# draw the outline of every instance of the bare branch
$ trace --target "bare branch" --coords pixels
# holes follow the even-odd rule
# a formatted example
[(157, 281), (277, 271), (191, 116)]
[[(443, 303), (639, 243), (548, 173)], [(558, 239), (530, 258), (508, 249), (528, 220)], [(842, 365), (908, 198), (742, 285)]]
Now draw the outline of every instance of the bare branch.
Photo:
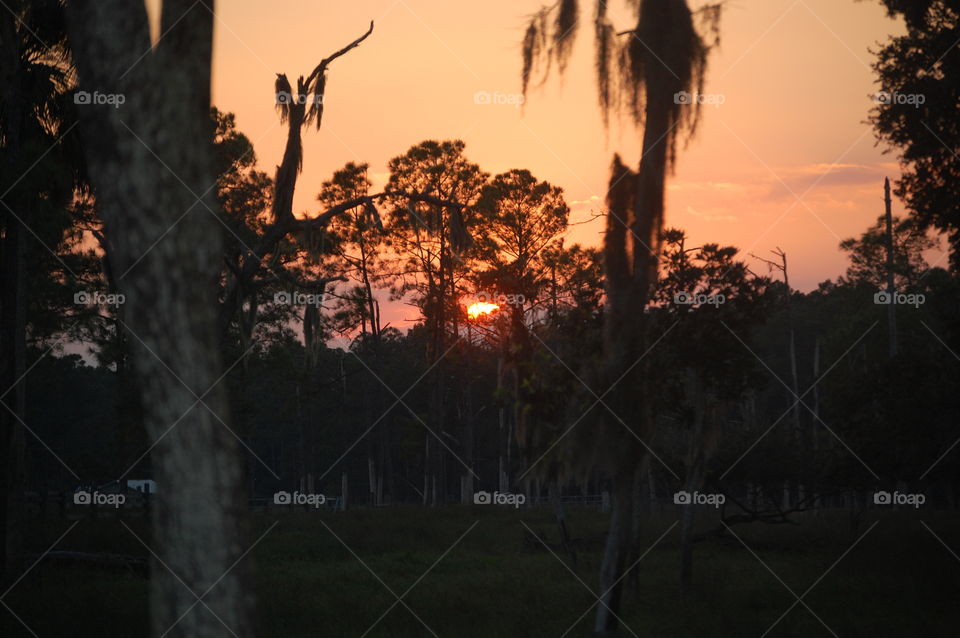
[(375, 23), (371, 20), (368, 30), (361, 36), (349, 44), (321, 61), (306, 80), (306, 86), (310, 86), (311, 82), (319, 75), (325, 72), (328, 65), (338, 58), (355, 48), (367, 38), (372, 33)]
[(314, 218), (294, 220), (291, 230), (301, 230), (323, 228), (336, 216), (360, 206), (372, 205), (375, 201), (387, 198), (401, 198), (428, 203), (438, 206), (460, 209), (466, 208), (464, 204), (453, 202), (423, 193), (408, 193), (400, 191), (384, 191), (376, 194), (360, 196), (337, 205)]
[(324, 290), (328, 284), (335, 281), (344, 282), (348, 281), (346, 277), (341, 276), (327, 277), (323, 277), (311, 280), (306, 280), (298, 277), (284, 268), (273, 269), (274, 277), (265, 281), (282, 282), (286, 282), (301, 290)]

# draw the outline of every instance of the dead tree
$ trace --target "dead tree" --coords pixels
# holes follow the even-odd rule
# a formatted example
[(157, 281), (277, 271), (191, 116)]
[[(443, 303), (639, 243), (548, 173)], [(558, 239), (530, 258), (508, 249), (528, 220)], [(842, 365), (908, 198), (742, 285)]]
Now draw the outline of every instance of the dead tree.
[[(800, 413), (800, 402), (799, 381), (796, 348), (795, 323), (792, 305), (792, 291), (789, 280), (787, 254), (778, 247), (770, 252), (779, 258), (777, 262), (750, 254), (755, 258), (765, 263), (770, 270), (778, 270), (782, 273), (785, 289), (785, 304), (788, 326), (788, 348), (790, 368), (792, 394), (795, 399), (792, 405), (791, 412), (793, 423), (793, 437), (799, 453), (803, 454), (805, 450), (806, 440), (803, 436)], [(784, 497), (785, 505), (789, 505), (790, 496), (789, 481), (784, 482)], [(798, 493), (802, 494), (804, 487), (802, 483), (798, 482)], [(801, 463), (805, 459), (801, 458)]]
[(367, 31), (345, 46), (321, 60), (306, 78), (299, 76), (294, 87), (285, 74), (276, 74), (275, 97), (279, 118), (287, 127), (287, 138), (281, 163), (276, 169), (269, 222), (253, 246), (245, 246), (239, 259), (227, 262), (226, 284), (218, 316), (218, 330), (221, 341), (228, 339), (231, 323), (240, 318), (242, 339), (250, 339), (256, 318), (244, 312), (244, 306), (254, 310), (258, 289), (267, 283), (280, 280), (299, 289), (322, 294), (332, 282), (345, 280), (339, 277), (304, 280), (296, 277), (279, 263), (278, 249), (284, 240), (301, 235), (322, 232), (336, 216), (360, 209), (371, 218), (371, 227), (382, 229), (382, 221), (376, 205), (384, 199), (426, 202), (442, 208), (463, 209), (463, 205), (432, 196), (430, 192), (407, 193), (388, 190), (371, 194), (366, 193), (328, 208), (314, 217), (298, 218), (294, 216), (292, 206), (297, 180), (303, 166), (303, 148), (302, 137), (305, 127), (314, 126), (319, 129), (322, 123), (328, 70), (332, 63), (360, 45), (372, 34), (375, 24), (371, 22)]

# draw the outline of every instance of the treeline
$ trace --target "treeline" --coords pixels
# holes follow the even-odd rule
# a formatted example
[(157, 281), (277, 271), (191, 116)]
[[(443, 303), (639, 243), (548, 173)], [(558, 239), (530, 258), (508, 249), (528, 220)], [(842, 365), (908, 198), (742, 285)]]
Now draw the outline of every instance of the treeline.
[[(743, 500), (757, 516), (780, 516), (783, 509), (807, 508), (850, 490), (925, 483), (951, 505), (955, 502), (954, 432), (947, 389), (956, 381), (956, 277), (922, 260), (933, 244), (916, 218), (896, 220), (893, 236), (898, 352), (891, 357), (887, 305), (874, 296), (886, 286), (887, 256), (883, 221), (839, 246), (851, 256), (848, 273), (808, 294), (789, 289), (779, 269), (760, 277), (749, 270), (735, 247), (691, 246), (681, 229), (661, 232), (657, 278), (646, 316), (644, 356), (624, 364), (643, 374), (651, 432), (636, 431), (606, 399), (598, 371), (605, 311), (604, 268), (599, 250), (563, 243), (571, 212), (560, 189), (519, 168), (492, 176), (471, 162), (461, 141), (423, 141), (389, 161), (387, 182), (375, 191), (365, 164), (349, 163), (317, 188), (317, 213), (293, 214), (292, 195), (303, 159), (301, 132), (321, 118), (312, 100), (277, 101), (290, 136), (274, 179), (257, 169), (255, 149), (228, 112), (210, 112), (216, 207), (196, 203), (180, 216), (213, 215), (218, 220), (220, 273), (205, 289), (217, 311), (218, 337), (232, 409), (228, 428), (245, 450), (248, 493), (262, 498), (280, 487), (339, 492), (346, 473), (355, 503), (462, 502), (480, 487), (519, 491), (535, 484), (582, 482), (594, 490), (617, 460), (595, 445), (599, 420), (620, 421), (622, 436), (652, 453), (638, 476), (662, 496), (706, 486)], [(19, 161), (39, 166), (11, 184), (8, 198), (30, 212), (33, 232), (15, 237), (23, 252), (7, 253), (10, 276), (23, 278), (24, 329), (28, 351), (21, 369), (46, 381), (30, 384), (25, 419), (33, 431), (27, 472), (34, 487), (152, 475), (141, 401), (144, 380), (132, 372), (131, 351), (143, 338), (129, 325), (124, 283), (146, 265), (168, 228), (127, 260), (116, 259), (76, 146), (83, 142), (72, 126), (84, 105), (67, 79), (53, 74), (24, 101), (50, 104), (27, 132), (36, 138)], [(382, 322), (380, 305), (385, 299), (412, 304), (421, 316), (415, 327), (405, 331)], [(469, 316), (468, 305), (498, 301), (499, 313)], [(328, 347), (333, 338), (349, 339), (348, 351)], [(320, 89), (308, 81), (296, 89), (305, 96)], [(88, 359), (60, 354), (90, 347)], [(53, 73), (56, 69), (28, 56), (28, 62)], [(39, 152), (60, 137), (55, 153)], [(277, 96), (293, 89), (281, 79)], [(164, 352), (150, 352), (164, 366)]]
[[(272, 261), (242, 285), (221, 342), (234, 420), (229, 426), (244, 445), (249, 496), (263, 498), (282, 488), (339, 494), (346, 476), (352, 503), (468, 503), (476, 489), (547, 490), (550, 484), (601, 490), (609, 460), (592, 451), (597, 421), (614, 415), (595, 379), (604, 313), (603, 268), (598, 250), (563, 243), (569, 212), (561, 190), (519, 169), (491, 177), (466, 158), (464, 143), (426, 141), (390, 161), (386, 215), (372, 205), (366, 165), (349, 164), (320, 186), (317, 199), (325, 210), (343, 210), (322, 226), (302, 228), (281, 242)], [(806, 294), (786, 288), (781, 270), (759, 275), (750, 270), (734, 246), (691, 245), (682, 229), (663, 231), (658, 280), (648, 309), (649, 349), (636, 363), (649, 381), (657, 434), (649, 440), (623, 423), (624, 435), (640, 441), (652, 454), (637, 480), (666, 503), (678, 489), (726, 493), (751, 516), (773, 521), (796, 509), (849, 504), (857, 491), (911, 487), (931, 494), (933, 504), (956, 506), (956, 460), (947, 453), (956, 438), (949, 389), (957, 380), (956, 277), (923, 261), (933, 242), (909, 220), (895, 220), (897, 355), (891, 356), (885, 287), (886, 259), (882, 221), (842, 244), (852, 264), (845, 275)], [(90, 481), (150, 476), (149, 441), (142, 432), (136, 383), (130, 380), (122, 304), (97, 251), (85, 249), (92, 228), (77, 223), (58, 247), (58, 255), (90, 273), (84, 280), (65, 278), (52, 267), (42, 287), (60, 301), (37, 298), (37, 308), (64, 308), (55, 319), (45, 312), (30, 316), (33, 360), (55, 344), (82, 342), (93, 346), (94, 368), (77, 355), (39, 359), (35, 373), (48, 382), (31, 386), (27, 415), (37, 434), (66, 464), (33, 442), (31, 484), (64, 487), (75, 481), (70, 468)], [(261, 245), (272, 224), (274, 182), (254, 168), (255, 154), (230, 115), (213, 111), (221, 170), (217, 184), (225, 244), (223, 276), (211, 292), (225, 305), (251, 245)], [(387, 298), (415, 305), (422, 319), (406, 332), (382, 322), (380, 304)], [(470, 316), (469, 305), (496, 302), (499, 312)], [(349, 338), (348, 350), (330, 347), (333, 337)], [(400, 192), (434, 199), (408, 200)]]

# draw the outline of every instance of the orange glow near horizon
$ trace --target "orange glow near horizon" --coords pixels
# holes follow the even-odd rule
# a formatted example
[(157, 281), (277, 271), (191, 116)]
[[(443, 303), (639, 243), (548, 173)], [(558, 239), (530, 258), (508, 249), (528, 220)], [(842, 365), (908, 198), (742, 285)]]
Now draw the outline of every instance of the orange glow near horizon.
[(468, 306), (467, 311), (468, 317), (471, 319), (476, 319), (483, 315), (492, 315), (498, 312), (500, 309), (499, 305), (483, 302), (479, 302)]
[[(519, 167), (562, 188), (572, 213), (564, 241), (593, 247), (601, 245), (609, 170), (614, 151), (636, 168), (643, 133), (625, 116), (605, 130), (596, 99), (593, 39), (585, 15), (564, 79), (554, 75), (543, 85), (539, 74), (521, 105), (521, 45), (527, 16), (538, 11), (544, 0), (490, 0), (484, 4), (418, 0), (370, 0), (353, 3), (236, 0), (218, 3), (214, 37), (213, 102), (219, 109), (235, 113), (237, 126), (254, 143), (259, 168), (271, 174), (282, 158), (288, 133), (275, 112), (275, 73), (308, 74), (321, 59), (362, 34), (374, 19), (374, 32), (364, 43), (332, 64), (326, 88), (322, 127), (303, 131), (303, 170), (295, 191), (294, 214), (318, 215), (316, 196), (322, 183), (347, 162), (368, 162), (373, 189), (382, 189), (389, 177), (389, 160), (425, 139), (463, 139), (467, 157), (491, 175)], [(867, 121), (877, 89), (871, 47), (905, 31), (901, 21), (890, 19), (881, 3), (828, 0), (748, 0), (727, 5), (721, 21), (722, 46), (711, 53), (703, 95), (720, 98), (704, 104), (696, 137), (688, 144), (680, 140), (676, 171), (667, 181), (665, 226), (686, 229), (690, 246), (714, 243), (739, 247), (741, 256), (759, 272), (765, 265), (750, 257), (778, 246), (790, 255), (792, 286), (805, 292), (844, 273), (849, 261), (838, 247), (842, 239), (858, 236), (882, 214), (883, 177), (898, 178), (896, 155), (884, 155)], [(418, 321), (418, 310), (383, 293), (383, 322)], [(631, 26), (630, 2), (610, 2), (610, 17), (625, 30)], [(895, 199), (894, 215), (904, 215), (903, 205)]]

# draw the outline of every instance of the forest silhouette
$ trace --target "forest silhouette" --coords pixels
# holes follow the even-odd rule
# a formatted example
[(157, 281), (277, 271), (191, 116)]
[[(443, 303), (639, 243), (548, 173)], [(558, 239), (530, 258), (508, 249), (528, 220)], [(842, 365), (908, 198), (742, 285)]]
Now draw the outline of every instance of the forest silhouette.
[[(145, 5), (114, 0), (3, 0), (0, 4), (0, 271), (0, 545), (3, 549), (0, 630), (2, 636), (669, 636), (956, 635), (960, 493), (956, 396), (960, 381), (960, 129), (960, 4), (955, 0), (883, 0), (879, 3), (905, 30), (871, 51), (878, 90), (867, 118), (878, 143), (898, 157), (900, 172), (876, 183), (876, 221), (857, 235), (823, 247), (846, 255), (846, 271), (805, 292), (790, 284), (795, 260), (773, 233), (758, 247), (696, 241), (672, 220), (667, 192), (676, 165), (721, 96), (704, 93), (728, 3), (632, 0), (613, 11), (607, 4), (559, 0), (527, 17), (517, 44), (518, 94), (476, 93), (477, 106), (546, 102), (541, 86), (568, 73), (577, 38), (591, 38), (598, 112), (605, 126), (619, 118), (639, 141), (638, 157), (611, 149), (599, 245), (571, 241), (572, 205), (564, 189), (523, 166), (486, 171), (463, 140), (439, 136), (391, 150), (385, 177), (358, 158), (317, 184), (304, 179), (305, 139), (324, 127), (330, 87), (348, 81), (329, 72), (356, 50), (377, 45), (377, 24), (364, 24), (263, 88), (285, 137), (280, 158), (261, 158), (236, 115), (211, 102), (213, 39), (219, 21), (212, 1), (164, 0), (155, 36)], [(417, 317), (408, 327), (386, 318), (398, 306)], [(311, 193), (311, 210), (295, 212), (296, 189)], [(943, 244), (949, 261), (943, 268), (928, 258)]]

